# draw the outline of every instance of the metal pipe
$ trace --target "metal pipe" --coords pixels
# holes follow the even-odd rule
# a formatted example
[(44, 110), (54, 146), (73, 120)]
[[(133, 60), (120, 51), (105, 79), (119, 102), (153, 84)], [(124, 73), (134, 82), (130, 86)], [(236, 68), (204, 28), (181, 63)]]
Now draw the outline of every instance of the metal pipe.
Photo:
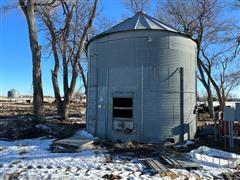
[(143, 65), (142, 63), (141, 70), (141, 126), (140, 137), (142, 142), (144, 137), (144, 134), (143, 136), (144, 130), (144, 111), (143, 113), (144, 109), (144, 105), (143, 100), (144, 102), (143, 97), (143, 90), (144, 92), (143, 87), (144, 87), (143, 84)]
[(108, 118), (109, 108), (109, 103), (108, 105), (109, 97), (109, 68), (107, 68), (107, 77), (106, 84), (107, 82), (106, 87), (106, 92), (105, 101), (106, 107), (105, 111), (106, 115), (105, 128), (105, 138), (107, 138), (107, 133), (108, 135), (107, 131), (108, 133), (108, 122), (109, 118), (108, 120), (109, 116)]
[(183, 142), (184, 140), (184, 71), (183, 67), (181, 67), (179, 68), (180, 80), (180, 121), (181, 131), (180, 138), (180, 142)]

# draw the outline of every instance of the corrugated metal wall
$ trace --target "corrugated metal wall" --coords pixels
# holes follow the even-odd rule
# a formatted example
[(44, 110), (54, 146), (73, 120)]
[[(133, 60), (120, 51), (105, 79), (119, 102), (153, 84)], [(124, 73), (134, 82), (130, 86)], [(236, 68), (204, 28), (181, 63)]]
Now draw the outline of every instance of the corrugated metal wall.
[[(134, 140), (148, 142), (159, 142), (169, 137), (174, 137), (177, 141), (181, 132), (181, 128), (184, 127), (185, 139), (192, 138), (196, 131), (196, 118), (193, 112), (196, 101), (196, 91), (195, 87), (196, 81), (195, 75), (196, 69), (196, 59), (195, 55), (196, 49), (195, 42), (190, 39), (179, 34), (162, 31), (146, 31), (135, 31), (116, 33), (101, 37), (91, 42), (88, 48), (89, 65), (88, 82), (88, 88), (87, 126), (88, 130), (101, 138), (128, 140)], [(134, 131), (129, 134), (113, 131), (112, 126), (112, 98), (114, 93), (134, 93)], [(180, 118), (180, 77), (178, 68), (183, 67), (184, 75), (183, 79), (184, 85), (184, 125), (181, 127)]]

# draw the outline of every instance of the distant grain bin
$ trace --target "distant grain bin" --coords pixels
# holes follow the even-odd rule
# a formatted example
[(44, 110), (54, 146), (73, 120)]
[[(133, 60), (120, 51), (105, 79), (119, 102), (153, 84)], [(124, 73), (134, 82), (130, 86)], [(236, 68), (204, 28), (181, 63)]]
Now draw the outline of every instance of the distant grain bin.
[(12, 89), (8, 91), (8, 98), (10, 98), (14, 99), (19, 97), (19, 92), (17, 90), (13, 89)]
[(195, 114), (196, 96), (196, 42), (188, 35), (178, 31), (171, 27), (141, 12), (137, 12), (134, 16), (123, 21), (115, 26), (91, 39), (87, 46), (89, 63), (88, 81), (87, 118), (87, 130), (102, 139), (117, 140), (159, 143), (163, 142), (168, 139), (175, 140), (175, 142), (193, 138), (196, 131), (196, 118)]

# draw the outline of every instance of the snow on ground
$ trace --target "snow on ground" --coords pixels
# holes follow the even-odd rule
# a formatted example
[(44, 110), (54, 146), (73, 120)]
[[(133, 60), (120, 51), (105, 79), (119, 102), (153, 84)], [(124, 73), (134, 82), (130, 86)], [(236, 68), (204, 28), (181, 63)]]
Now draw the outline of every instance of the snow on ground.
[[(135, 160), (134, 159), (130, 162), (125, 162), (116, 156), (115, 161), (107, 163), (106, 160), (109, 155), (103, 151), (85, 151), (78, 153), (51, 153), (49, 150), (51, 144), (53, 140), (51, 139), (38, 138), (36, 139), (14, 141), (12, 142), (0, 141), (0, 179), (8, 179), (11, 174), (20, 173), (19, 177), (24, 179), (28, 178), (29, 179), (99, 179), (106, 174), (112, 174), (119, 175), (125, 177), (131, 177), (134, 179), (138, 179), (142, 169), (142, 165)], [(147, 174), (142, 176), (142, 178), (152, 178)]]
[[(5, 141), (0, 141), (0, 179), (8, 179), (11, 177), (17, 176), (21, 179), (32, 179), (36, 180), (41, 179), (95, 179), (102, 179), (103, 176), (112, 174), (117, 175), (125, 179), (161, 179), (160, 175), (151, 175), (151, 172), (143, 167), (137, 159), (133, 157), (116, 155), (111, 158), (106, 150), (90, 150), (77, 153), (51, 153), (49, 149), (51, 144), (54, 140), (53, 139), (38, 138), (34, 139), (21, 140), (9, 142)], [(213, 175), (220, 178), (220, 172), (231, 171), (228, 169), (219, 169), (214, 167), (204, 166), (202, 170), (195, 170), (190, 172), (185, 170), (177, 169), (171, 169), (175, 179), (183, 179), (187, 177), (191, 179), (195, 179), (198, 177), (205, 179), (213, 179)], [(79, 131), (76, 135), (84, 137), (93, 138), (91, 134), (89, 134), (85, 131)], [(162, 179), (171, 179), (171, 177), (162, 177)]]
[(92, 134), (87, 132), (88, 131), (82, 130), (77, 131), (74, 135), (73, 138), (85, 139), (92, 140), (96, 140), (99, 138), (94, 137)]
[(185, 148), (189, 146), (187, 145), (195, 144), (195, 142), (188, 140), (183, 144), (177, 145), (175, 145), (176, 148), (185, 147)]

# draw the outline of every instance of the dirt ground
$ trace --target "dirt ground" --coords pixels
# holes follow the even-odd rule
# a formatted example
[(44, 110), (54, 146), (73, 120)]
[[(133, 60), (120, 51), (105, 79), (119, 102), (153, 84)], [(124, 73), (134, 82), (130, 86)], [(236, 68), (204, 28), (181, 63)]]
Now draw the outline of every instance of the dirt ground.
[(208, 124), (214, 124), (214, 122), (212, 118), (211, 119), (208, 113), (198, 113), (197, 118), (197, 126), (200, 127), (205, 126), (206, 124), (210, 125)]
[[(0, 98), (0, 118), (6, 118), (18, 116), (31, 116), (32, 114), (32, 103), (26, 102), (32, 100), (19, 99), (12, 101), (14, 100), (7, 100), (2, 98), (1, 100)], [(85, 112), (85, 105), (77, 102), (78, 103), (71, 103), (70, 108), (70, 117), (77, 117), (81, 118), (84, 116)], [(46, 101), (45, 100), (44, 105), (46, 116), (56, 116), (56, 106), (54, 101), (53, 100), (51, 101)]]
[(45, 119), (44, 123), (37, 123), (31, 120), (32, 114), (32, 107), (31, 98), (21, 98), (12, 100), (0, 97), (0, 138), (3, 139), (8, 138), (6, 139), (12, 140), (30, 138), (34, 138), (44, 136), (56, 138), (58, 139), (68, 137), (74, 134), (79, 129), (85, 128), (85, 105), (78, 102), (71, 103), (70, 107), (69, 120), (64, 120), (60, 119), (57, 115), (56, 107), (53, 99), (44, 99)]

